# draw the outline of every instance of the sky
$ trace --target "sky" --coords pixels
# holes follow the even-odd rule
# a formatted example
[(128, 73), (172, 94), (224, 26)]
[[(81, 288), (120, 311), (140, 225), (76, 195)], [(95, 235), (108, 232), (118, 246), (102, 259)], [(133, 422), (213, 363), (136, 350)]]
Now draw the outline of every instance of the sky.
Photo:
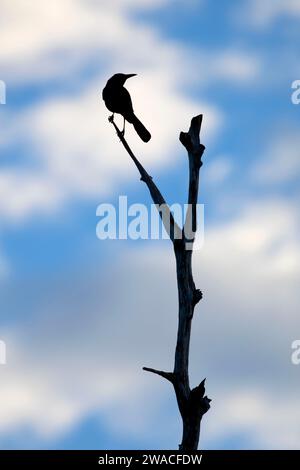
[(196, 309), (193, 326), (190, 365), (191, 385), (197, 385), (205, 376), (207, 395), (212, 399), (210, 411), (203, 417), (200, 446), (204, 449), (297, 449), (300, 442), (300, 367), (291, 362), (291, 343), (300, 337), (299, 302), (300, 246), (299, 242), (300, 106), (292, 103), (292, 82), (300, 78), (300, 3), (296, 0), (249, 0), (214, 2), (203, 0), (2, 0), (0, 26), (0, 78), (6, 85), (6, 104), (0, 104), (0, 340), (6, 342), (6, 365), (0, 365), (0, 449), (173, 449), (180, 443), (181, 425), (173, 390), (168, 383), (141, 370), (143, 366), (172, 370), (177, 324), (177, 300), (175, 270), (172, 247), (168, 240), (100, 240), (96, 237), (97, 207), (106, 202), (117, 207), (120, 194), (128, 197), (128, 204), (141, 203), (149, 207), (151, 202), (147, 189), (107, 120), (109, 114), (100, 96), (107, 79), (116, 72), (139, 74), (126, 83), (133, 97), (136, 112), (151, 131), (152, 139), (147, 145), (140, 141), (127, 125), (126, 138), (170, 204), (186, 202), (188, 176), (187, 157), (178, 139), (180, 131), (188, 129), (192, 116), (203, 114), (201, 138), (206, 148), (201, 169), (199, 201), (205, 207), (205, 243), (194, 255), (193, 267), (196, 284), (205, 295)]

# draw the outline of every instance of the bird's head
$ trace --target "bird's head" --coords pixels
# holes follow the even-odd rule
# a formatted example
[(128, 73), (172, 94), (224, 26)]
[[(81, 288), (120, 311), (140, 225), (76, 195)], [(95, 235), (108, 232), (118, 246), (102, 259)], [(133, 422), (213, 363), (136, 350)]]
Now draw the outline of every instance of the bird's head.
[(123, 86), (127, 79), (131, 77), (138, 75), (136, 74), (128, 74), (118, 73), (114, 75), (109, 79), (110, 84), (111, 83), (112, 83), (116, 85)]

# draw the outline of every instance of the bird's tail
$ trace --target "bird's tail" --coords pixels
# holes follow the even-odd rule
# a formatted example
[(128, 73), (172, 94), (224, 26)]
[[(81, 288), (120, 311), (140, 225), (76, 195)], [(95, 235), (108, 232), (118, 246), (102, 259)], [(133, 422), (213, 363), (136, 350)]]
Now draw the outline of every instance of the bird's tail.
[(148, 142), (151, 138), (151, 134), (150, 133), (145, 127), (139, 119), (134, 115), (133, 115), (130, 120), (129, 123), (130, 121), (133, 125), (136, 131), (139, 136), (144, 142)]

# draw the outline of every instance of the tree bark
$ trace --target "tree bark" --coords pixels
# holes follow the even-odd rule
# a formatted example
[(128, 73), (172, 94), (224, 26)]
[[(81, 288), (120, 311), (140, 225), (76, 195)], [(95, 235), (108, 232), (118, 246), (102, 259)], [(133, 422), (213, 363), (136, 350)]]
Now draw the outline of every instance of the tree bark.
[(184, 225), (182, 229), (178, 226), (164, 199), (152, 178), (146, 171), (131, 150), (123, 135), (111, 117), (110, 121), (114, 126), (119, 138), (140, 172), (141, 178), (147, 185), (154, 203), (158, 206), (164, 205), (167, 209), (167, 215), (169, 219), (169, 224), (166, 223), (166, 213), (160, 215), (170, 238), (173, 244), (176, 262), (176, 267), (179, 311), (178, 316), (178, 328), (175, 355), (174, 368), (172, 372), (168, 372), (146, 367), (142, 369), (161, 376), (172, 383), (175, 391), (178, 406), (182, 419), (183, 426), (182, 441), (179, 447), (180, 451), (190, 451), (197, 450), (199, 441), (201, 420), (210, 407), (210, 400), (205, 394), (205, 379), (197, 386), (191, 390), (189, 382), (189, 352), (192, 321), (195, 307), (202, 297), (201, 291), (195, 287), (192, 272), (192, 256), (197, 226), (197, 205), (199, 182), (199, 174), (202, 163), (201, 159), (205, 148), (200, 142), (200, 133), (202, 121), (202, 114), (192, 119), (189, 131), (180, 133), (180, 141), (187, 151), (189, 162), (189, 177), (188, 208)]

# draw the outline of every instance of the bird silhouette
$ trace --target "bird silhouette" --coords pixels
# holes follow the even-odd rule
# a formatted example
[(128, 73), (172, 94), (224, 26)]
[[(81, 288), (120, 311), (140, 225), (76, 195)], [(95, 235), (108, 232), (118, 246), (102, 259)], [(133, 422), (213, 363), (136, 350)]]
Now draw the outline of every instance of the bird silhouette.
[(108, 81), (102, 92), (102, 97), (108, 110), (113, 113), (117, 113), (122, 115), (124, 119), (123, 131), (122, 132), (124, 136), (125, 130), (125, 121), (127, 121), (133, 125), (138, 135), (144, 142), (148, 142), (151, 138), (151, 135), (139, 119), (135, 116), (133, 109), (131, 97), (128, 91), (124, 86), (127, 79), (137, 75), (135, 74), (125, 74), (119, 73), (112, 76)]

